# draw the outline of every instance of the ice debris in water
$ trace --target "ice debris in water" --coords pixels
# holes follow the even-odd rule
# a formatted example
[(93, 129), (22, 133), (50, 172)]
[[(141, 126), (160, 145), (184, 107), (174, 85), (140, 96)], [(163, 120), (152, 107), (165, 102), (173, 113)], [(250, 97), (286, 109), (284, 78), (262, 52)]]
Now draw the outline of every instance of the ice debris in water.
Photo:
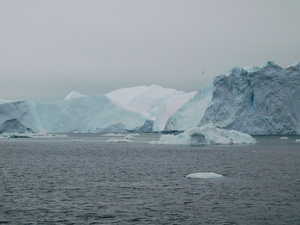
[(186, 178), (193, 179), (208, 179), (219, 178), (223, 178), (223, 175), (218, 174), (213, 172), (198, 172), (196, 173), (192, 173), (186, 176)]
[(300, 143), (300, 139), (296, 139), (295, 142), (298, 143), (296, 142)]
[(41, 133), (2, 133), (1, 135), (0, 133), (0, 138), (4, 139), (19, 138), (59, 138), (68, 137), (68, 135), (53, 134)]
[(133, 141), (129, 139), (123, 138), (125, 139), (109, 139), (105, 141), (107, 142), (122, 143), (132, 143)]
[(289, 138), (287, 137), (280, 137), (281, 140), (285, 140)]
[(165, 144), (188, 145), (202, 145), (211, 144), (218, 145), (241, 144), (251, 144), (256, 143), (256, 140), (251, 136), (247, 134), (240, 132), (232, 130), (228, 130), (217, 128), (210, 124), (209, 125), (205, 125), (201, 127), (192, 128), (180, 134), (176, 135), (162, 135), (158, 141), (152, 141), (148, 143), (153, 144)]

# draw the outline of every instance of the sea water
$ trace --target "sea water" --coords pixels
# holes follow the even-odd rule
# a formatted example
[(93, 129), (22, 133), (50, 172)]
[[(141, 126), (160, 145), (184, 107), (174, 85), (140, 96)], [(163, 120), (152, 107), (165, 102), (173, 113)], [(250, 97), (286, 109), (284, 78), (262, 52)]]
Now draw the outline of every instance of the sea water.
[[(69, 137), (45, 139), (41, 138), (0, 140), (0, 224), (7, 224), (265, 224), (300, 224), (300, 143), (295, 142), (296, 136), (285, 139), (278, 137), (257, 137), (258, 144), (248, 145), (206, 146), (187, 146), (151, 145), (146, 143), (151, 140), (158, 139), (158, 135), (138, 135), (129, 138), (134, 142), (105, 142), (109, 139), (116, 138), (97, 134), (91, 135), (78, 134)], [(216, 179), (189, 179), (185, 177), (192, 173), (215, 173), (223, 176)]]

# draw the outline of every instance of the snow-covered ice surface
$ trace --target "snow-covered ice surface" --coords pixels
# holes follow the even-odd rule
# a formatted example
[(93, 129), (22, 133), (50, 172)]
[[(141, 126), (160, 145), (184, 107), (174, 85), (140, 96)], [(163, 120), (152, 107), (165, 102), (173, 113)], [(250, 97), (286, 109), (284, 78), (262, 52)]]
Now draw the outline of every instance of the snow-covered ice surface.
[(193, 179), (210, 179), (223, 178), (223, 175), (212, 172), (198, 172), (196, 173), (192, 173), (186, 176), (186, 178)]
[[(105, 95), (108, 96), (107, 97), (126, 109), (141, 113), (144, 116), (149, 120), (153, 120), (154, 121), (160, 108), (164, 102), (169, 99), (176, 99), (176, 95), (180, 103), (183, 100), (179, 97), (186, 98), (190, 95), (191, 98), (194, 93), (186, 93), (182, 91), (178, 91), (174, 89), (166, 88), (161, 87), (157, 85), (151, 85), (149, 86), (140, 86), (128, 88), (124, 88), (116, 90)], [(172, 105), (175, 107), (176, 103)]]
[(172, 115), (171, 115), (166, 123), (165, 128), (166, 131), (181, 130), (181, 131), (189, 129), (197, 126), (200, 122), (212, 98), (212, 85), (208, 85), (197, 92), (196, 95), (187, 102)]
[(177, 135), (162, 135), (158, 141), (152, 141), (148, 143), (153, 144), (165, 144), (186, 145), (219, 145), (242, 144), (253, 144), (257, 141), (251, 136), (247, 134), (233, 130), (226, 130), (214, 127), (210, 124), (199, 127), (193, 128), (186, 131)]
[(226, 75), (217, 76), (214, 80), (213, 95), (212, 100), (199, 124), (200, 126), (211, 123), (220, 128), (236, 130), (250, 134), (257, 135), (280, 134), (300, 134), (300, 62), (284, 69), (269, 61), (264, 67), (260, 68), (245, 69), (241, 68), (234, 68)]
[(65, 99), (66, 100), (68, 100), (74, 98), (85, 97), (87, 96), (79, 93), (80, 92), (73, 91), (67, 95)]

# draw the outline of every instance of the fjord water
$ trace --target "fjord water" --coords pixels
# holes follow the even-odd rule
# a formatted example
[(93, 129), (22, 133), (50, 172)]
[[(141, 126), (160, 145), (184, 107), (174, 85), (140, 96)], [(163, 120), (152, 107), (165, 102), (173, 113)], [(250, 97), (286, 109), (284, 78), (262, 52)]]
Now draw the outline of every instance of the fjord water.
[[(210, 146), (189, 146), (151, 145), (144, 143), (150, 140), (157, 139), (157, 135), (139, 135), (134, 138), (132, 143), (121, 143), (105, 142), (107, 137), (96, 135), (78, 135), (73, 137), (44, 139), (20, 139), (0, 140), (0, 223), (5, 224), (281, 224), (300, 224), (300, 175), (299, 171), (300, 159), (300, 143), (295, 143), (296, 136), (283, 140), (278, 137), (256, 137), (259, 143), (250, 145)], [(212, 172), (223, 175), (223, 178), (213, 179), (186, 179), (185, 175), (197, 172)]]

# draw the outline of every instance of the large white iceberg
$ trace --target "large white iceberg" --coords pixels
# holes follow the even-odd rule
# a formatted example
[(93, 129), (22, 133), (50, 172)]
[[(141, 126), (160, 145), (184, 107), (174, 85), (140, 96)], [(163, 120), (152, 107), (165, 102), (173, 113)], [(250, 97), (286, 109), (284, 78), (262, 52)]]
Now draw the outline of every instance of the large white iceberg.
[[(170, 115), (193, 96), (196, 92), (187, 93), (154, 85), (120, 89), (105, 95), (89, 96), (85, 96), (73, 90), (63, 101), (51, 102), (12, 101), (10, 101), (0, 99), (0, 127), (4, 122), (5, 128), (10, 120), (17, 120), (27, 128), (30, 128), (33, 132), (60, 133), (78, 132), (82, 133), (97, 132), (106, 132), (122, 133), (130, 131), (141, 132), (152, 132), (154, 120), (158, 118), (155, 124), (155, 130), (163, 130), (165, 124)], [(9, 132), (7, 129), (2, 132)]]
[[(149, 86), (140, 86), (128, 88), (124, 88), (116, 90), (105, 95), (108, 97), (108, 98), (128, 110), (138, 112), (144, 116), (149, 120), (155, 120), (158, 112), (163, 103), (167, 101), (166, 100), (174, 98), (174, 96), (186, 96), (187, 93), (173, 89), (168, 88), (164, 88), (157, 85), (151, 85)], [(194, 93), (189, 94), (189, 99)]]
[(232, 130), (228, 130), (217, 128), (210, 124), (199, 127), (193, 128), (186, 131), (177, 135), (170, 134), (162, 135), (158, 141), (151, 141), (150, 144), (165, 144), (186, 145), (219, 145), (242, 144), (253, 144), (257, 141), (251, 136), (247, 134), (238, 131)]
[(300, 62), (284, 69), (269, 61), (265, 67), (252, 69), (234, 68), (226, 75), (222, 75), (215, 78), (214, 83), (212, 100), (199, 124), (200, 126), (211, 123), (220, 128), (236, 130), (250, 134), (256, 135), (279, 134), (300, 134)]

